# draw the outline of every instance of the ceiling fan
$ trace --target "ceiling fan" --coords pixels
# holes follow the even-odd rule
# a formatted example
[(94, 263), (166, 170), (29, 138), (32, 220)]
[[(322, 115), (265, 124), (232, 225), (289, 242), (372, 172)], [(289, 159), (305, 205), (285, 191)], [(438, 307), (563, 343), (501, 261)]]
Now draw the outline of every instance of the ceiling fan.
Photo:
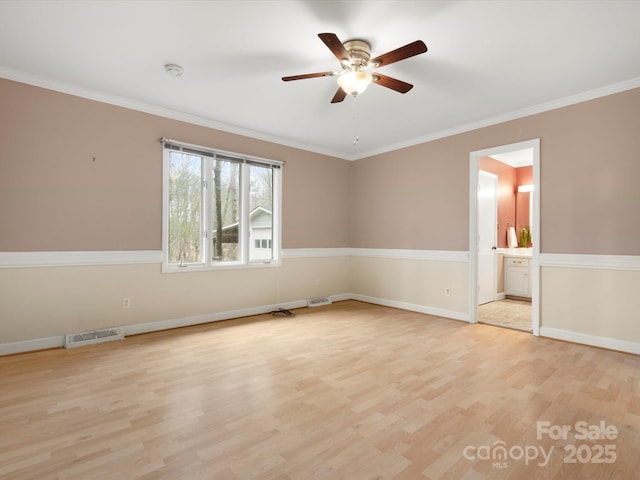
[(348, 94), (355, 96), (362, 93), (371, 82), (404, 94), (413, 88), (413, 85), (394, 78), (383, 75), (376, 72), (372, 73), (366, 72), (368, 68), (379, 68), (426, 52), (427, 48), (423, 41), (418, 40), (371, 59), (370, 44), (364, 40), (358, 39), (349, 40), (343, 43), (334, 33), (321, 33), (317, 35), (332, 52), (341, 64), (343, 72), (330, 71), (282, 77), (283, 82), (329, 76), (338, 76), (337, 81), (339, 88), (330, 103), (342, 102)]

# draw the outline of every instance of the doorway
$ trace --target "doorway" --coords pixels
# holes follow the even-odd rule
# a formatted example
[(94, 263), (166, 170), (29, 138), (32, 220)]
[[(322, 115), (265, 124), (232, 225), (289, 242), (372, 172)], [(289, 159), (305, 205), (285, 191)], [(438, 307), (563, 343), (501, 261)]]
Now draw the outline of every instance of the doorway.
[[(530, 212), (531, 216), (530, 229), (532, 246), (527, 252), (531, 258), (527, 259), (531, 301), (530, 305), (531, 331), (535, 336), (539, 335), (540, 326), (539, 309), (539, 259), (540, 217), (539, 213), (540, 197), (540, 138), (526, 141), (470, 152), (470, 216), (469, 243), (470, 247), (469, 256), (469, 298), (470, 312), (469, 319), (470, 323), (477, 323), (479, 319), (478, 305), (486, 302), (486, 288), (482, 285), (486, 276), (484, 263), (493, 255), (487, 256), (481, 249), (486, 250), (486, 245), (481, 241), (480, 210), (483, 201), (478, 194), (478, 189), (484, 181), (484, 175), (480, 174), (480, 158), (500, 156), (510, 152), (523, 151), (529, 151), (531, 156), (533, 182), (532, 187), (533, 191)], [(496, 269), (496, 279), (504, 278), (504, 273), (494, 259), (494, 265)], [(502, 300), (505, 294), (499, 295), (494, 281), (493, 288), (494, 300)], [(492, 225), (495, 234), (498, 230), (495, 220)], [(514, 253), (522, 253), (516, 249)]]

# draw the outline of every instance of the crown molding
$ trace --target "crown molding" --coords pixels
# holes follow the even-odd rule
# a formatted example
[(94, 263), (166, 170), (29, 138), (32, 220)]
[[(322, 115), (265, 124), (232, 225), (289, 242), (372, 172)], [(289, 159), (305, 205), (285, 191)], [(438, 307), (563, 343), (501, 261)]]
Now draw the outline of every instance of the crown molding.
[(31, 74), (0, 66), (0, 77), (10, 80), (125, 108), (234, 134), (349, 161), (355, 161), (455, 135), (571, 105), (629, 90), (640, 87), (640, 77), (591, 90), (534, 106), (451, 128), (389, 145), (381, 148), (364, 151), (356, 155), (352, 155), (310, 144), (303, 143), (253, 130), (174, 110), (62, 82), (47, 79)]
[(0, 66), (0, 78), (18, 82), (111, 105), (117, 106), (212, 129), (272, 143), (341, 159), (345, 159), (343, 153), (313, 145), (297, 142), (281, 137), (217, 121), (207, 118), (119, 96), (63, 82), (55, 81), (31, 74)]
[(483, 128), (549, 111), (630, 90), (640, 87), (640, 77), (609, 85), (559, 99), (496, 116), (444, 130), (390, 145), (379, 149), (369, 150), (356, 156), (351, 156), (348, 160), (359, 160), (401, 149)]

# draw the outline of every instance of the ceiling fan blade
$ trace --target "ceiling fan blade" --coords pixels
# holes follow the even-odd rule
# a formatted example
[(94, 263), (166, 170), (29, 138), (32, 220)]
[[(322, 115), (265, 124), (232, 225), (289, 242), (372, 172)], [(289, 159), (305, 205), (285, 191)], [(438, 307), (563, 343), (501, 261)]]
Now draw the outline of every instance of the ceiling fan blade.
[(328, 72), (322, 72), (306, 74), (298, 75), (283, 77), (282, 78), (283, 81), (289, 81), (305, 79), (311, 78), (315, 78), (329, 76), (334, 76), (336, 72), (330, 71)]
[(337, 103), (341, 102), (345, 99), (347, 94), (346, 93), (343, 89), (339, 87), (331, 101), (331, 103)]
[(413, 85), (391, 77), (385, 76), (374, 72), (373, 77), (373, 83), (375, 83), (403, 94), (406, 93), (413, 88)]
[(319, 33), (318, 36), (332, 52), (342, 65), (343, 60), (349, 60), (350, 56), (348, 52), (345, 48), (343, 44), (335, 34), (331, 33)]
[(381, 55), (369, 61), (371, 65), (377, 64), (377, 67), (385, 66), (425, 52), (427, 51), (427, 47), (421, 39), (394, 50)]

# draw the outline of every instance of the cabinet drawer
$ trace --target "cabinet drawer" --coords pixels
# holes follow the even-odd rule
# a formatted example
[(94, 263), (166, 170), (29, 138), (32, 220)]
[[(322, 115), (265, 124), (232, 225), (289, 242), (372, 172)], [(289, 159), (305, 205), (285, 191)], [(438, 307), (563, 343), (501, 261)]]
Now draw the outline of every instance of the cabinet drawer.
[(528, 267), (529, 265), (529, 259), (525, 258), (519, 259), (521, 258), (507, 258), (506, 261), (506, 265), (509, 266), (524, 267)]

